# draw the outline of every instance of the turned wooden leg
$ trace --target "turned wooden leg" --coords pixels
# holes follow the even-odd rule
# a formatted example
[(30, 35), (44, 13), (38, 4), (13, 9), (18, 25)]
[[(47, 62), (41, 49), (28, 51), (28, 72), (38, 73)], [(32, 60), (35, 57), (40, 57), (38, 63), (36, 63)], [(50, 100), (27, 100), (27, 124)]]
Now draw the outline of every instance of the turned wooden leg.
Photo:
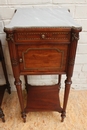
[(71, 78), (73, 74), (73, 70), (75, 61), (75, 58), (77, 46), (77, 42), (79, 38), (79, 31), (77, 31), (77, 30), (73, 28), (72, 31), (72, 35), (73, 33), (74, 37), (72, 37), (71, 44), (69, 45), (69, 49), (70, 49), (68, 58), (67, 71), (66, 72), (67, 78), (65, 82), (65, 87), (64, 100), (62, 114), (61, 113), (62, 120), (61, 121), (63, 122), (66, 115), (66, 108), (69, 94), (71, 83), (72, 83)]
[(15, 79), (15, 83), (18, 95), (21, 108), (22, 112), (21, 111), (22, 117), (24, 122), (26, 122), (26, 114), (24, 110), (24, 104), (22, 92), (21, 83), (20, 79), (16, 78), (18, 79)]
[(59, 75), (58, 80), (59, 90), (61, 87), (61, 75)]
[(72, 83), (71, 78), (72, 77), (68, 78), (65, 80), (65, 86), (64, 99), (63, 108), (61, 116), (62, 117), (61, 122), (63, 122), (65, 117), (66, 117), (66, 108), (68, 100), (69, 93), (71, 84)]
[(25, 88), (28, 92), (28, 82), (27, 75), (24, 76), (25, 82), (25, 84), (26, 88)]
[(1, 118), (4, 123), (5, 121), (4, 114), (1, 108), (0, 109), (0, 118)]

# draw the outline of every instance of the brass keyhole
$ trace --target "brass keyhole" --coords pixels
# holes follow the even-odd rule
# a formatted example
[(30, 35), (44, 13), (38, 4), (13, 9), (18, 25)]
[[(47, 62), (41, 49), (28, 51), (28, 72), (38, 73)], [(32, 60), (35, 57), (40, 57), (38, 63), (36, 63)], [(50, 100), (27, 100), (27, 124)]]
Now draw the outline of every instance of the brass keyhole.
[(19, 62), (22, 63), (23, 61), (22, 57), (21, 59), (20, 57)]

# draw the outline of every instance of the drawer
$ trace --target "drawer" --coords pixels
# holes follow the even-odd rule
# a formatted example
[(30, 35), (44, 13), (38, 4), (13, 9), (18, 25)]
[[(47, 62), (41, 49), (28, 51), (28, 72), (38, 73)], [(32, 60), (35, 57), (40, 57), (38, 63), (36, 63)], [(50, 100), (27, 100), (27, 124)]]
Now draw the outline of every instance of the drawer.
[(39, 46), (31, 45), (33, 46), (25, 45), (18, 45), (17, 48), (19, 60), (20, 71), (23, 75), (26, 72), (28, 74), (42, 73), (43, 71), (43, 74), (48, 73), (48, 74), (51, 73), (57, 73), (59, 72), (64, 73), (66, 72), (67, 62), (68, 49), (68, 45), (63, 45), (65, 46), (59, 45), (52, 46), (54, 45), (46, 46), (43, 45)]
[(31, 43), (41, 43), (45, 42), (50, 43), (48, 42), (53, 43), (70, 43), (70, 32), (64, 32), (66, 31), (62, 32), (64, 31), (59, 32), (61, 31), (57, 32), (59, 31), (54, 32), (56, 31), (48, 32), (47, 31), (45, 32), (46, 31), (40, 32), (41, 31), (37, 32), (39, 31), (33, 32), (27, 32), (29, 31), (23, 32), (24, 31), (20, 32), (16, 32), (14, 36), (15, 36), (15, 41), (17, 44), (20, 43), (28, 42)]

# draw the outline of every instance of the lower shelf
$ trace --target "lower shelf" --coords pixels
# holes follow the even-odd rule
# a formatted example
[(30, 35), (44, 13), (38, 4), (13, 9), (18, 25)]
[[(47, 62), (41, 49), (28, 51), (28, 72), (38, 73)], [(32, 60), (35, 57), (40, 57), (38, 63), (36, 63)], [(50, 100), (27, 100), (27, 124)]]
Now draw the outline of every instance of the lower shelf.
[(62, 109), (60, 105), (59, 94), (59, 88), (58, 83), (57, 85), (47, 86), (30, 86), (30, 84), (27, 88), (28, 93), (26, 94), (28, 94), (27, 97), (27, 104), (25, 110), (26, 113), (30, 111), (57, 111), (61, 113), (62, 111)]

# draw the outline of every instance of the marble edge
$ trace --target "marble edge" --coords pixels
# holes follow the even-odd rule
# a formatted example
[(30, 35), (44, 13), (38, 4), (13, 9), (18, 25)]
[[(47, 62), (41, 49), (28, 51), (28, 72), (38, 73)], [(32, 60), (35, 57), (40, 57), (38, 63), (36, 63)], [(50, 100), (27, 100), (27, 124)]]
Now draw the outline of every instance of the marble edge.
[(42, 27), (43, 26), (39, 27), (41, 26), (37, 27), (38, 26), (34, 27), (14, 27), (10, 28), (4, 27), (4, 31), (9, 31), (20, 30), (25, 29), (23, 30), (30, 29), (51, 29), (49, 28), (54, 29), (63, 29), (61, 28), (65, 29), (63, 28), (68, 29), (72, 29), (80, 31), (82, 31), (82, 27), (77, 27), (71, 26), (73, 27), (67, 26), (49, 26), (51, 27), (46, 26)]

